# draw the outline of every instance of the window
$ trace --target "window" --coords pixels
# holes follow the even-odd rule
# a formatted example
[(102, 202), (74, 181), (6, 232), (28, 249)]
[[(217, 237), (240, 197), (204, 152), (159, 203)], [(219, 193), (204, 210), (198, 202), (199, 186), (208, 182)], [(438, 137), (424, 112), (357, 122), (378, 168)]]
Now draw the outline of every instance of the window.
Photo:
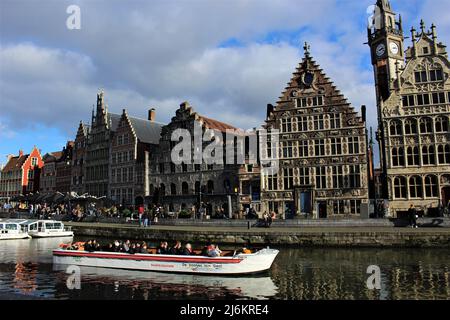
[(429, 105), (430, 103), (430, 95), (428, 94), (418, 94), (417, 97), (417, 105), (420, 106), (425, 105)]
[(360, 214), (361, 214), (361, 205), (362, 201), (360, 200), (350, 200), (350, 213), (355, 215)]
[(175, 173), (176, 171), (176, 167), (174, 163), (170, 163), (170, 171), (171, 173)]
[(332, 138), (331, 141), (331, 149), (332, 155), (341, 155), (342, 153), (342, 149), (341, 138)]
[(283, 118), (282, 120), (281, 118), (281, 122), (282, 132), (283, 132), (287, 133), (292, 132), (292, 118)]
[(435, 163), (435, 155), (434, 146), (423, 146), (422, 149), (422, 159), (423, 165), (434, 165)]
[(437, 177), (435, 176), (426, 176), (425, 179), (425, 193), (427, 198), (434, 198), (438, 196), (438, 190)]
[(214, 182), (210, 180), (207, 183), (207, 192), (211, 194), (214, 193)]
[(291, 141), (287, 141), (289, 142), (283, 142), (283, 157), (286, 158), (292, 158), (293, 156), (293, 142)]
[(164, 173), (164, 163), (160, 163), (159, 166), (159, 173)]
[(324, 116), (322, 115), (317, 115), (315, 116), (314, 117), (314, 130), (323, 130), (324, 128)]
[(111, 174), (111, 178), (113, 183), (117, 182), (116, 181), (116, 170), (114, 169), (112, 169)]
[(207, 170), (211, 170), (210, 171), (214, 169), (214, 165), (212, 164), (208, 164), (207, 166)]
[(345, 201), (343, 200), (336, 200), (338, 201), (333, 201), (333, 207), (335, 216), (336, 215), (340, 215), (345, 214), (345, 206), (346, 208)]
[(438, 148), (438, 156), (439, 164), (450, 164), (450, 145), (446, 144), (448, 145), (439, 145)]
[(188, 168), (187, 164), (183, 163), (182, 164), (182, 172), (187, 172), (188, 170)]
[(128, 181), (127, 179), (127, 175), (128, 171), (127, 168), (123, 168), (122, 171), (122, 182), (126, 182)]
[(308, 117), (298, 117), (297, 121), (298, 125), (298, 131), (303, 132), (308, 131)]
[(116, 153), (112, 153), (112, 163), (115, 164), (116, 164), (117, 158), (117, 157)]
[(118, 153), (117, 154), (117, 163), (122, 163), (122, 153), (120, 152)]
[(341, 128), (341, 119), (340, 114), (330, 114), (330, 128), (333, 129), (337, 129)]
[(123, 169), (119, 168), (117, 170), (117, 177), (116, 182), (120, 183), (121, 181), (122, 183), (122, 170)]
[(417, 125), (415, 120), (409, 119), (405, 121), (405, 134), (408, 135), (417, 134)]
[(447, 117), (437, 117), (435, 121), (435, 128), (437, 133), (448, 132), (448, 127), (449, 121)]
[(268, 189), (269, 191), (273, 191), (278, 190), (278, 175), (276, 174), (272, 175), (268, 175), (267, 178), (267, 183)]
[(129, 144), (129, 135), (128, 134), (124, 134), (124, 143), (125, 145)]
[(310, 179), (309, 175), (310, 171), (309, 168), (308, 168), (303, 167), (299, 168), (299, 173), (300, 185), (305, 186), (310, 184)]
[(164, 184), (160, 184), (160, 193), (163, 197), (166, 193), (165, 186)]
[(403, 130), (402, 129), (402, 125), (401, 121), (397, 120), (392, 120), (390, 126), (390, 135), (393, 136), (398, 136), (402, 135)]
[(194, 167), (195, 172), (196, 171), (200, 171), (201, 169), (201, 165), (199, 164), (195, 164)]
[(436, 70), (430, 70), (430, 81), (442, 81), (443, 79), (443, 73), (442, 69), (438, 69)]
[(432, 121), (430, 118), (424, 118), (420, 119), (420, 133), (424, 134), (428, 133), (432, 133), (433, 132), (433, 128)]
[(412, 176), (409, 181), (410, 197), (413, 198), (422, 198), (422, 182), (420, 177), (418, 176)]
[(133, 182), (134, 180), (134, 171), (133, 167), (129, 167), (128, 170), (128, 178), (130, 182)]
[(407, 198), (407, 191), (406, 182), (406, 178), (402, 177), (396, 177), (394, 180), (394, 194), (396, 199), (403, 199)]
[(319, 189), (326, 189), (327, 187), (326, 171), (326, 167), (317, 167), (316, 170), (316, 188)]
[(395, 167), (405, 166), (404, 155), (404, 151), (402, 147), (396, 147), (392, 148), (392, 166)]
[(189, 186), (187, 182), (183, 182), (182, 185), (182, 194), (184, 195), (188, 195), (189, 193)]
[(407, 158), (408, 166), (417, 166), (420, 164), (419, 149), (416, 145), (415, 147), (408, 147), (407, 150)]
[(177, 195), (177, 190), (175, 189), (177, 189), (175, 184), (173, 182), (171, 185), (171, 195)]
[(323, 139), (319, 140), (315, 140), (315, 156), (325, 156), (325, 140)]
[(361, 186), (361, 181), (360, 166), (358, 165), (350, 165), (349, 168), (349, 182), (350, 188), (360, 188)]
[(432, 98), (433, 104), (444, 104), (446, 103), (445, 94), (444, 92), (441, 92), (437, 93), (432, 93)]
[(299, 98), (301, 99), (297, 99), (297, 103), (298, 107), (306, 107), (308, 106), (307, 99), (308, 98)]
[(428, 81), (427, 72), (425, 71), (419, 71), (415, 72), (415, 79), (416, 83), (423, 83)]
[(332, 170), (333, 180), (333, 188), (338, 189), (344, 188), (344, 182), (343, 171), (343, 167), (341, 166), (333, 166)]
[(359, 137), (349, 137), (348, 140), (348, 146), (349, 154), (358, 154), (360, 153), (359, 146)]
[(120, 145), (124, 144), (123, 143), (123, 136), (121, 135), (119, 135), (117, 140), (117, 144)]
[(415, 106), (415, 102), (414, 95), (406, 95), (408, 96), (403, 96), (403, 105), (404, 107), (408, 107)]
[(312, 105), (315, 106), (319, 106), (323, 105), (323, 97), (321, 96), (317, 96), (319, 97), (313, 97), (312, 100)]
[(299, 141), (299, 157), (308, 157), (309, 155), (309, 150), (308, 141), (306, 140), (301, 140), (303, 141)]
[(293, 178), (293, 169), (291, 168), (287, 168), (283, 169), (283, 176), (284, 186), (284, 190), (289, 190), (293, 189), (293, 183), (294, 185)]
[(37, 162), (37, 158), (33, 157), (31, 160), (31, 164), (34, 168), (36, 166), (38, 161)]

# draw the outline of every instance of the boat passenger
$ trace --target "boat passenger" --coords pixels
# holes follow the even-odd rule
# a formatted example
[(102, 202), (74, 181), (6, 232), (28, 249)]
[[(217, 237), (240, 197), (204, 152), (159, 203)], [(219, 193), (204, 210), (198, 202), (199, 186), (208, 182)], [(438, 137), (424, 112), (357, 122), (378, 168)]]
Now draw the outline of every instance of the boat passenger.
[(208, 252), (208, 256), (211, 257), (218, 257), (220, 256), (222, 252), (218, 247), (219, 246), (217, 246), (213, 244), (213, 245), (210, 246)]
[(181, 253), (181, 255), (192, 255), (194, 254), (192, 248), (191, 244), (189, 243), (187, 243), (183, 249)]
[(130, 247), (128, 252), (129, 254), (133, 254), (136, 253), (136, 244), (134, 243), (132, 243)]
[(115, 240), (114, 245), (114, 252), (119, 252), (121, 251), (120, 244), (118, 240)]
[(95, 251), (94, 250), (92, 240), (88, 240), (85, 244), (84, 249), (84, 251), (91, 252)]
[(168, 244), (168, 243), (164, 241), (165, 242), (161, 242), (159, 248), (158, 246), (157, 253), (160, 254), (167, 254), (169, 253)]
[(146, 244), (144, 243), (141, 247), (140, 253), (143, 254), (148, 254), (149, 252), (148, 253), (148, 248)]
[(208, 246), (204, 246), (201, 252), (201, 255), (204, 256), (208, 256), (208, 252), (211, 245), (206, 245)]
[(169, 254), (174, 255), (179, 255), (181, 252), (181, 243), (180, 241), (176, 241), (175, 245), (170, 249)]
[(114, 244), (110, 243), (108, 244), (103, 247), (103, 251), (108, 252), (113, 252), (114, 250), (113, 245)]
[(129, 252), (130, 246), (130, 240), (126, 240), (122, 245), (122, 250), (120, 251), (127, 253)]

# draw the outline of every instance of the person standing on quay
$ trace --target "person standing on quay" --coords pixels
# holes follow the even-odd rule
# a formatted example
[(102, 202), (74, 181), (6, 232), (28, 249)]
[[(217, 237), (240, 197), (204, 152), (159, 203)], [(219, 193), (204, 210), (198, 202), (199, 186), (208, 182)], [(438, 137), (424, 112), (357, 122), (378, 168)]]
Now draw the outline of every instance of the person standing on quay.
[(149, 225), (149, 215), (145, 210), (144, 213), (142, 215), (143, 222), (143, 226), (146, 227)]
[(418, 228), (417, 223), (417, 213), (415, 208), (412, 203), (409, 208), (408, 213), (410, 226), (413, 228)]

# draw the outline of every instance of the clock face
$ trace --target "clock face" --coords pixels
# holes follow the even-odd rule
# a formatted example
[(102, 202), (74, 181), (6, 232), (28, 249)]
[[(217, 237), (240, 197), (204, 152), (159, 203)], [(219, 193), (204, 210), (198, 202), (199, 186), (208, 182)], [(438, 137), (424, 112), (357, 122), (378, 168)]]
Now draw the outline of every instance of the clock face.
[(386, 52), (386, 48), (384, 44), (382, 43), (383, 44), (379, 44), (376, 49), (376, 55), (379, 57), (383, 56), (385, 53)]
[(397, 43), (393, 42), (391, 42), (390, 45), (390, 49), (391, 53), (395, 54), (396, 56), (399, 52), (399, 47)]

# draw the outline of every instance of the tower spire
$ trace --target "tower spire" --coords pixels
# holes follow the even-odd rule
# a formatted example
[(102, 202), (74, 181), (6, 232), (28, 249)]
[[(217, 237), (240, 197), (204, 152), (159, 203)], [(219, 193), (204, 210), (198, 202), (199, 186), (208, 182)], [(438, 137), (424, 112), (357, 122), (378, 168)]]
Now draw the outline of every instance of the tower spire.
[(425, 34), (425, 23), (423, 19), (422, 18), (420, 23), (421, 33), (424, 34)]

